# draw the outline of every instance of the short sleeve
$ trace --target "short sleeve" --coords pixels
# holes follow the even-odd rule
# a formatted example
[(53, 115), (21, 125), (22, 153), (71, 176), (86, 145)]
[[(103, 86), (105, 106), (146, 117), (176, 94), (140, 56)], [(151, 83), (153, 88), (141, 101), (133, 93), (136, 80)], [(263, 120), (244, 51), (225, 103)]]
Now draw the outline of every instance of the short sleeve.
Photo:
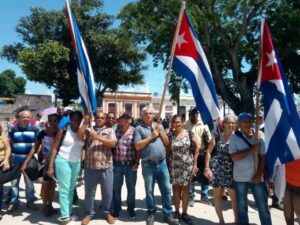
[(34, 128), (35, 137), (37, 137), (40, 131), (38, 127), (37, 126), (34, 126), (33, 130)]
[(13, 141), (14, 127), (11, 127), (8, 132), (8, 139), (11, 141)]
[(265, 155), (266, 154), (265, 150), (266, 152), (265, 147), (265, 142), (263, 137), (259, 137), (258, 140), (260, 144), (260, 155)]
[(43, 129), (42, 131), (39, 132), (37, 136), (37, 139), (40, 143), (44, 137), (46, 133)]
[(211, 132), (210, 131), (208, 125), (205, 125), (204, 128), (203, 134), (204, 132), (207, 136), (206, 137), (209, 142), (212, 138)]
[(133, 135), (134, 144), (135, 144), (140, 141), (142, 140), (141, 130), (140, 127), (137, 127), (134, 132)]
[(116, 134), (114, 130), (112, 129), (110, 129), (110, 133), (109, 136), (110, 140), (115, 140), (113, 141), (118, 140), (116, 138)]
[(229, 154), (235, 153), (237, 149), (236, 144), (236, 139), (235, 141), (236, 137), (234, 133), (230, 138), (229, 143)]

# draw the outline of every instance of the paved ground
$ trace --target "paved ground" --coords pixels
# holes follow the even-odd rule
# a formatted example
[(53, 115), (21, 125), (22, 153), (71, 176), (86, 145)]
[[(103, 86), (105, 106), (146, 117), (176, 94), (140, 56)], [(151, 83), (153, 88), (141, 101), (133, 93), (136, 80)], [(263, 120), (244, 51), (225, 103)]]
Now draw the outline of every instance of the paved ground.
[[(26, 207), (24, 196), (24, 189), (21, 189), (20, 196), (21, 202), (17, 211), (10, 215), (5, 213), (1, 222), (0, 220), (0, 225), (20, 225), (37, 224), (41, 225), (60, 224), (56, 216), (50, 217), (44, 217), (41, 211), (42, 207), (42, 202), (40, 198), (36, 203), (39, 207), (39, 211), (35, 212), (29, 211)], [(126, 210), (122, 212), (119, 219), (115, 224), (118, 225), (126, 224), (145, 225), (145, 221), (147, 216), (144, 197), (145, 199), (143, 179), (139, 168), (138, 180), (136, 188), (137, 192), (137, 199), (136, 203), (137, 207), (137, 218), (134, 220), (130, 220)], [(218, 220), (215, 212), (214, 207), (200, 203), (200, 193), (199, 188), (197, 185), (196, 201), (195, 206), (188, 209), (189, 214), (191, 215), (195, 225), (207, 225), (218, 224)], [(84, 189), (82, 185), (77, 189), (80, 200), (74, 209), (75, 214), (82, 218), (84, 215), (84, 208), (82, 199), (84, 198)], [(283, 212), (272, 208), (271, 211), (272, 220), (274, 225), (284, 225), (285, 223), (283, 215)], [(227, 224), (234, 224), (234, 219), (232, 210), (231, 210), (229, 201), (224, 201), (224, 217)], [(163, 217), (161, 212), (160, 195), (156, 184), (155, 195), (157, 196), (158, 210), (155, 224), (163, 224)], [(251, 224), (252, 225), (260, 224), (257, 210), (250, 210), (253, 212), (249, 212), (249, 216)], [(100, 212), (97, 217), (89, 225), (103, 224), (107, 224), (105, 220), (99, 216)], [(100, 191), (98, 187), (96, 197), (96, 206), (98, 209), (100, 202)], [(35, 184), (37, 196), (39, 195), (40, 189), (40, 184)], [(6, 184), (5, 189), (4, 199), (6, 199), (8, 188)], [(124, 199), (126, 195), (126, 190), (124, 186), (122, 195)], [(54, 207), (59, 208), (58, 202), (54, 202)], [(249, 204), (253, 207), (253, 201), (249, 200)], [(3, 201), (3, 207), (5, 212), (5, 204)], [(24, 187), (23, 178), (21, 187)], [(123, 200), (124, 205), (123, 209), (127, 209)], [(79, 220), (76, 224), (80, 225)]]

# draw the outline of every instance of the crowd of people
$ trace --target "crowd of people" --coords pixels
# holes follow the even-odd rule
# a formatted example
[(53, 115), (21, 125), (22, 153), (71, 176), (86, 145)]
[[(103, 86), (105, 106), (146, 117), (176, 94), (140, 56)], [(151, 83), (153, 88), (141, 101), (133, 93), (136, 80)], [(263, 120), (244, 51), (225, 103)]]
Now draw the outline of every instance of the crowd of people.
[[(245, 225), (249, 224), (248, 211), (248, 190), (251, 189), (258, 212), (261, 224), (268, 225), (272, 224), (269, 208), (267, 201), (269, 195), (267, 187), (265, 149), (263, 127), (263, 119), (257, 130), (253, 125), (254, 119), (251, 113), (244, 112), (237, 117), (233, 115), (226, 115), (221, 124), (215, 123), (209, 126), (202, 123), (197, 108), (190, 108), (189, 119), (185, 124), (180, 115), (174, 115), (170, 121), (156, 121), (153, 107), (147, 106), (142, 109), (141, 118), (138, 122), (133, 119), (131, 114), (124, 112), (117, 119), (114, 113), (98, 111), (94, 115), (90, 114), (83, 115), (81, 111), (72, 111), (66, 116), (62, 107), (58, 107), (56, 113), (48, 115), (45, 126), (38, 126), (31, 123), (31, 112), (27, 108), (17, 113), (17, 120), (9, 129), (7, 138), (0, 126), (0, 170), (9, 171), (12, 164), (9, 158), (19, 167), (25, 182), (26, 206), (29, 210), (38, 211), (33, 180), (42, 178), (41, 195), (43, 206), (43, 214), (47, 217), (60, 213), (58, 219), (62, 225), (71, 225), (75, 221), (80, 219), (82, 225), (87, 225), (95, 218), (96, 212), (94, 208), (96, 189), (99, 183), (101, 190), (101, 207), (102, 217), (110, 224), (114, 224), (119, 217), (122, 210), (122, 197), (121, 192), (124, 181), (127, 189), (127, 214), (133, 221), (136, 217), (136, 192), (137, 170), (141, 167), (145, 190), (147, 214), (146, 225), (154, 225), (157, 208), (154, 193), (154, 187), (157, 182), (161, 194), (162, 212), (166, 223), (173, 225), (184, 223), (190, 225), (194, 224), (188, 212), (188, 207), (194, 207), (195, 187), (193, 182), (201, 182), (201, 202), (214, 206), (221, 225), (226, 223), (222, 210), (222, 199), (230, 197), (236, 224)], [(267, 186), (274, 186), (275, 206), (283, 202), (284, 215), (287, 225), (294, 225), (294, 214), (300, 219), (300, 160), (296, 160), (281, 168), (285, 169), (286, 186), (284, 195), (276, 196), (276, 184)], [(76, 180), (83, 173), (85, 195), (84, 199), (85, 217), (79, 218), (73, 214), (73, 203), (76, 196)], [(12, 180), (6, 201), (8, 205), (6, 213), (12, 213), (19, 207), (20, 176)], [(56, 185), (58, 189), (59, 211), (53, 207)], [(0, 183), (0, 209), (2, 208), (3, 194), (3, 183)], [(209, 186), (213, 187), (213, 198), (208, 195)], [(33, 170), (35, 160), (41, 169)], [(172, 204), (176, 210), (173, 212)]]

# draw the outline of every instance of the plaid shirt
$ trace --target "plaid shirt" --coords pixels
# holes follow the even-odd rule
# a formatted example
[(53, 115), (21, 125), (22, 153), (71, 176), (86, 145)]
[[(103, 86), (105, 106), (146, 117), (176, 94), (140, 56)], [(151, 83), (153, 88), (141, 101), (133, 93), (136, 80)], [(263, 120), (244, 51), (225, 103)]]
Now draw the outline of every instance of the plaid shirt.
[[(112, 148), (108, 147), (104, 145), (99, 141), (97, 140), (93, 140), (91, 136), (91, 130), (87, 128), (85, 135), (85, 151), (86, 149), (85, 158), (85, 162), (84, 166), (87, 168), (92, 169), (104, 169), (108, 168), (113, 167), (112, 152)], [(112, 140), (116, 140), (115, 132), (110, 128), (107, 128), (106, 126), (102, 128), (97, 128), (95, 129), (98, 135), (100, 134), (104, 138), (110, 139)]]
[(135, 160), (135, 151), (133, 139), (134, 127), (130, 126), (128, 130), (127, 130), (125, 134), (123, 134), (121, 129), (119, 128), (117, 128), (116, 133), (117, 142), (116, 149), (114, 152), (114, 161), (124, 162), (125, 161), (131, 161)]

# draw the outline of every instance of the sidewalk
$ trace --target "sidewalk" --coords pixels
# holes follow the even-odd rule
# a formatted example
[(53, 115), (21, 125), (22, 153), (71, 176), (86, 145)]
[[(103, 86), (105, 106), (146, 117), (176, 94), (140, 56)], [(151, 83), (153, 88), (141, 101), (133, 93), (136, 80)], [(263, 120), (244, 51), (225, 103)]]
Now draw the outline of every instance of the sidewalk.
[[(0, 225), (13, 225), (15, 224), (20, 225), (37, 224), (42, 225), (59, 224), (59, 222), (56, 215), (51, 217), (44, 217), (41, 211), (42, 209), (42, 202), (40, 198), (36, 202), (39, 208), (39, 211), (34, 212), (27, 209), (25, 201), (24, 183), (22, 177), (21, 182), (20, 201), (19, 208), (12, 214), (5, 214), (6, 206), (4, 202), (3, 203), (4, 214), (2, 220), (0, 221)], [(137, 185), (136, 186), (136, 209), (137, 217), (135, 220), (131, 220), (128, 216), (126, 209), (126, 188), (124, 183), (122, 192), (123, 202), (123, 211), (121, 212), (119, 220), (116, 221), (115, 225), (137, 225), (146, 224), (147, 212), (145, 201), (144, 185), (141, 173), (141, 168), (139, 168)], [(218, 224), (218, 219), (213, 206), (208, 206), (199, 202), (200, 196), (199, 186), (196, 186), (196, 199), (194, 207), (189, 207), (188, 212), (190, 214), (195, 225), (209, 225)], [(74, 208), (74, 212), (81, 220), (84, 216), (84, 206), (83, 202), (84, 196), (84, 187), (83, 185), (77, 188), (78, 194), (80, 199), (78, 203)], [(271, 213), (273, 225), (284, 225), (285, 223), (283, 212), (279, 210), (272, 208)], [(224, 201), (224, 217), (227, 224), (234, 224), (234, 219), (233, 212), (230, 206), (230, 201)], [(163, 216), (161, 212), (161, 207), (160, 196), (157, 185), (155, 187), (155, 193), (158, 205), (155, 224), (163, 224)], [(249, 212), (249, 219), (252, 225), (260, 225), (257, 209), (252, 212)], [(89, 223), (92, 225), (107, 224), (105, 220), (101, 217), (99, 212), (94, 220)], [(99, 208), (100, 202), (100, 190), (98, 186), (96, 194), (96, 209)], [(4, 201), (5, 201), (10, 184), (6, 184), (4, 190)], [(36, 196), (39, 197), (40, 189), (40, 184), (35, 184), (36, 192)], [(54, 202), (54, 208), (59, 208), (58, 202)], [(249, 201), (253, 209), (253, 201)], [(81, 225), (80, 220), (75, 224)], [(182, 222), (181, 224), (186, 224)]]

